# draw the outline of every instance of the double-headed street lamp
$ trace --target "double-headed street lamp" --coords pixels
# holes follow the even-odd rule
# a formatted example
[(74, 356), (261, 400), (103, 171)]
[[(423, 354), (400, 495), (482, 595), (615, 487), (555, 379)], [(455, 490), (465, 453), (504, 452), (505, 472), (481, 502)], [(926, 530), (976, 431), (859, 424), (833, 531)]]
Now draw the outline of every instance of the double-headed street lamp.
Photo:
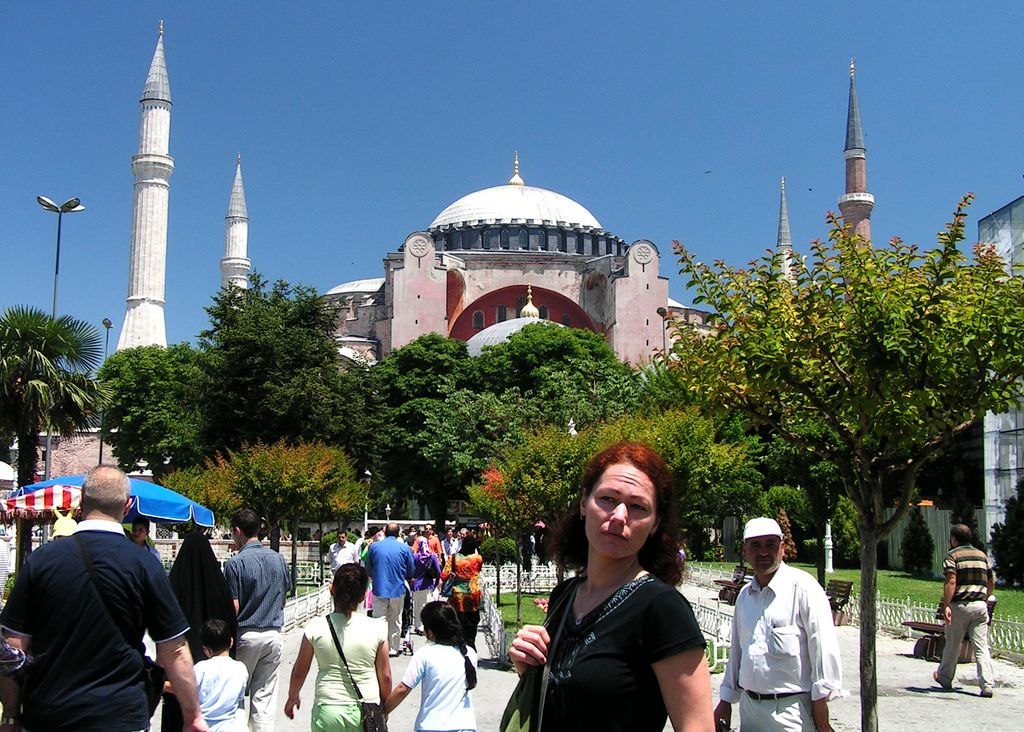
[[(72, 198), (59, 205), (49, 198), (39, 195), (36, 199), (40, 206), (48, 211), (57, 213), (58, 217), (56, 243), (56, 250), (52, 308), (51, 317), (56, 318), (57, 307), (58, 285), (60, 256), (62, 216), (66, 213), (73, 213), (86, 210), (78, 198)], [(44, 468), (44, 480), (50, 480), (52, 438), (51, 430), (48, 424), (47, 429)]]

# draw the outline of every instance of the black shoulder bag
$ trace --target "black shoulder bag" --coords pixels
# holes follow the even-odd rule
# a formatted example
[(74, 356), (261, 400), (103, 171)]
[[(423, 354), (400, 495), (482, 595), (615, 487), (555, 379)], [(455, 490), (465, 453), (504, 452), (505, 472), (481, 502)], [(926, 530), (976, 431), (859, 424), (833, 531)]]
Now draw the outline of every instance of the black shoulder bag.
[(361, 692), (348, 664), (329, 613), (325, 618), (331, 633), (336, 648), (349, 676), (358, 698), (362, 714), (362, 723), (364, 732), (388, 732), (386, 721), (383, 712), (382, 704), (365, 701)]
[(106, 599), (100, 588), (91, 556), (81, 536), (77, 534), (71, 535), (78, 546), (90, 576), (95, 591), (101, 601), (101, 606), (105, 609), (111, 624), (116, 630), (123, 642), (142, 656), (143, 666), (142, 675), (149, 713), (151, 718), (160, 700), (166, 676), (163, 668), (157, 665), (143, 653), (129, 644), (119, 626), (114, 620)]
[(550, 606), (545, 626), (551, 633), (551, 627), (555, 628), (548, 652), (548, 665), (528, 667), (520, 677), (503, 713), (499, 728), (500, 732), (540, 732), (542, 723), (551, 663), (563, 629), (567, 621), (580, 579), (574, 578), (572, 587), (566, 589), (557, 606)]

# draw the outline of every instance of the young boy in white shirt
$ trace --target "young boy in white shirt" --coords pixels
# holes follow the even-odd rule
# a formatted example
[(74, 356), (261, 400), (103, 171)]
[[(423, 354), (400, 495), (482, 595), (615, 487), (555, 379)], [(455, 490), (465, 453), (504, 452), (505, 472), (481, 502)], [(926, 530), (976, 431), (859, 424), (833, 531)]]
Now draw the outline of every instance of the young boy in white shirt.
[(242, 732), (248, 728), (244, 712), (244, 702), (249, 673), (244, 664), (229, 657), (233, 641), (228, 623), (218, 618), (205, 621), (201, 630), (203, 648), (209, 659), (195, 663), (195, 674), (201, 711), (204, 719), (212, 732)]

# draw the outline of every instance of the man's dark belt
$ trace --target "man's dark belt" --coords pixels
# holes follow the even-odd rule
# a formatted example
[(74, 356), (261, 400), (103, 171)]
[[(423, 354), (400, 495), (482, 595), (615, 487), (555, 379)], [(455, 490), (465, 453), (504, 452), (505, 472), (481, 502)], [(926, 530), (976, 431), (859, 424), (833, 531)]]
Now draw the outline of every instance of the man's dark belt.
[(806, 693), (801, 691), (764, 694), (744, 689), (745, 693), (753, 699), (757, 701), (762, 701), (777, 700), (794, 696)]

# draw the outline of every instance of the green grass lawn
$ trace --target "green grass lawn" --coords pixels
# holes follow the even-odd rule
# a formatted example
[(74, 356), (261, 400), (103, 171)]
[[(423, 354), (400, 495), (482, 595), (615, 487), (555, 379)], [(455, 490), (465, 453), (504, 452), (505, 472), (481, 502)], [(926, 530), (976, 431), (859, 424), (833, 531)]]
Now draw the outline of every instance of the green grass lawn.
[[(909, 596), (914, 603), (927, 606), (937, 606), (942, 594), (942, 581), (938, 578), (928, 579), (912, 576), (901, 570), (878, 570), (877, 587), (881, 595), (890, 599), (904, 600)], [(997, 587), (996, 594), (998, 598), (997, 617), (1024, 620), (1024, 588), (1013, 588)], [(855, 591), (859, 591), (860, 569), (836, 569), (828, 578), (853, 581)], [(736, 565), (729, 563), (695, 563), (694, 566), (713, 567), (729, 571)], [(816, 571), (814, 565), (794, 562), (793, 566), (798, 567), (816, 576)]]
[(540, 625), (544, 623), (546, 615), (542, 609), (534, 604), (534, 600), (540, 598), (547, 599), (548, 594), (531, 594), (523, 593), (522, 598), (522, 611), (523, 623), (516, 623), (516, 596), (514, 590), (507, 592), (503, 590), (501, 596), (500, 610), (507, 631), (516, 631), (523, 625)]

